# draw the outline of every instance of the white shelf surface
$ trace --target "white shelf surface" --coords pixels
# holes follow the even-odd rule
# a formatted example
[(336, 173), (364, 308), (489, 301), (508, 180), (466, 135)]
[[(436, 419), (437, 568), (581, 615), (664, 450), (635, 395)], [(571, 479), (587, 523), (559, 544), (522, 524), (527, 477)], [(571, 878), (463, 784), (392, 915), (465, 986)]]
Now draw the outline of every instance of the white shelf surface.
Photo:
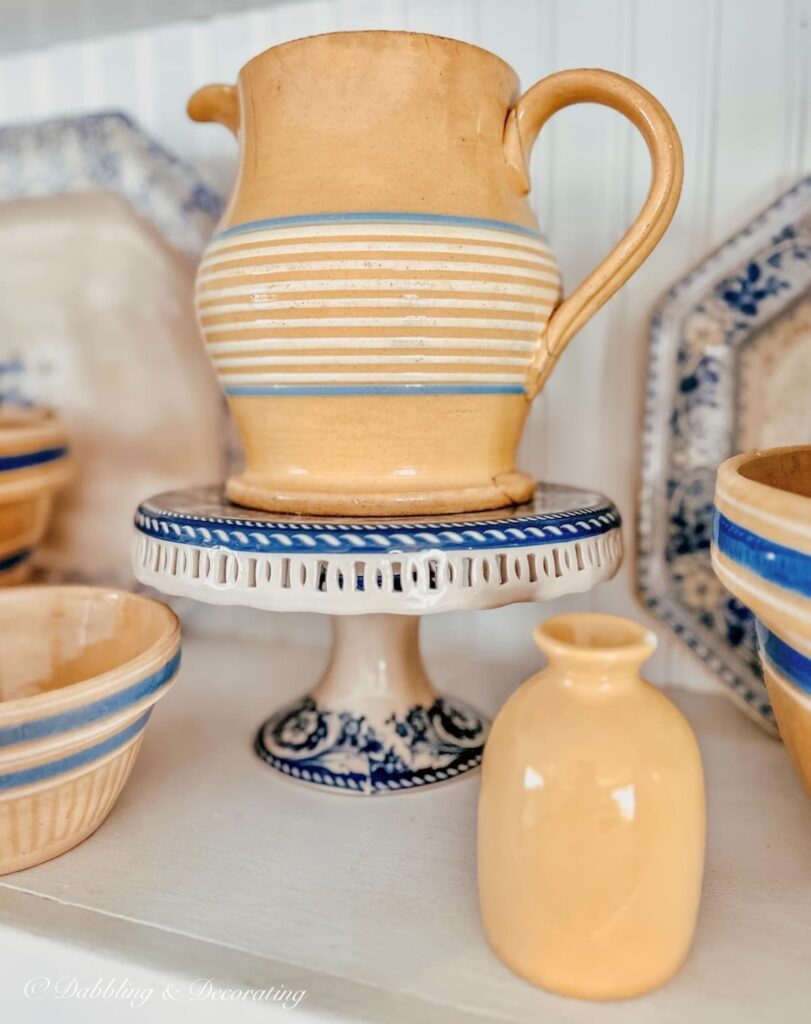
[[(180, 681), (154, 712), (134, 774), (108, 820), (94, 836), (61, 859), (0, 879), (0, 999), (15, 1021), (41, 1020), (47, 1005), (22, 998), (23, 981), (58, 963), (60, 976), (128, 978), (134, 985), (158, 976), (182, 981), (206, 977), (223, 986), (304, 988), (308, 992), (291, 1017), (279, 1009), (278, 1019), (325, 1021), (435, 1022), (603, 1022), (754, 1022), (803, 1019), (807, 1012), (811, 942), (811, 808), (779, 743), (766, 737), (721, 695), (672, 693), (691, 721), (702, 745), (708, 787), (709, 843), (701, 916), (692, 956), (675, 980), (658, 992), (630, 1003), (595, 1005), (549, 996), (513, 976), (491, 953), (482, 934), (477, 905), (475, 858), (476, 776), (422, 793), (367, 799), (313, 792), (276, 775), (251, 752), (255, 729), (271, 710), (309, 687), (325, 663), (326, 647), (192, 636), (186, 637)], [(425, 656), (437, 684), (494, 714), (524, 672), (508, 660), (472, 661), (460, 650), (443, 650), (432, 641)], [(49, 1004), (50, 1020), (95, 1020), (104, 1005)], [(266, 1002), (219, 1008), (223, 1020), (278, 1018)], [(181, 1020), (182, 1008), (155, 1001), (136, 1020)], [(197, 1003), (193, 1012), (218, 1009)]]

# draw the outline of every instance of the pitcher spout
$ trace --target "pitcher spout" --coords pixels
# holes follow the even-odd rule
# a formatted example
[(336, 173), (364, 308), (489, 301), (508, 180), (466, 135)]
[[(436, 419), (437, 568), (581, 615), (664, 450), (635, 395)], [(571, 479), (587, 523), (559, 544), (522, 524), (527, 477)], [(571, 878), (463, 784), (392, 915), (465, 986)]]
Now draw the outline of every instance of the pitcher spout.
[(200, 88), (190, 97), (187, 106), (187, 112), (190, 118), (197, 122), (217, 122), (224, 125), (236, 135), (239, 130), (240, 121), (239, 100), (237, 88), (232, 85), (220, 84), (211, 84)]

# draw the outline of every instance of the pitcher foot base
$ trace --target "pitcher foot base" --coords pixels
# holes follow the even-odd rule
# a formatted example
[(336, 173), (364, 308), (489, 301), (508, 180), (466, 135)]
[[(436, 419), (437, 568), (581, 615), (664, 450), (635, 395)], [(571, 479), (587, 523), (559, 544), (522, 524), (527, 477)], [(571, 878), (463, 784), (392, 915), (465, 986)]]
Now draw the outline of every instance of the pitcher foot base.
[(501, 475), (488, 484), (469, 488), (414, 492), (331, 493), (284, 491), (264, 485), (251, 473), (230, 478), (225, 489), (228, 499), (239, 506), (265, 511), (292, 514), (362, 517), (367, 516), (407, 516), (438, 515), (492, 510), (525, 503), (531, 499), (535, 485), (534, 479), (525, 473), (515, 472)]

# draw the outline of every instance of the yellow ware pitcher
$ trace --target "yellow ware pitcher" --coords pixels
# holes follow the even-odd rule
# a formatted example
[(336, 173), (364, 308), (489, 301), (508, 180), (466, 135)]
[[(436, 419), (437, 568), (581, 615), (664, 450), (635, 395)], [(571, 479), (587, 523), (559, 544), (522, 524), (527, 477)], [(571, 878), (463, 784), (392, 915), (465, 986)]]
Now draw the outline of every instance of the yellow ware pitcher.
[[(239, 504), (271, 511), (355, 515), (449, 513), (499, 508), (529, 499), (534, 481), (514, 466), (526, 413), (571, 337), (641, 264), (663, 235), (678, 201), (684, 167), (678, 135), (666, 111), (646, 90), (617, 74), (589, 69), (564, 71), (545, 78), (520, 95), (517, 74), (499, 57), (467, 43), (416, 33), (370, 31), (330, 34), (297, 40), (267, 50), (244, 65), (237, 86), (207, 85), (192, 96), (188, 109), (193, 120), (222, 122), (238, 136), (240, 155), (235, 189), (199, 270), (197, 304), (203, 333), (244, 442), (247, 470), (227, 483), (228, 498)], [(653, 161), (650, 193), (636, 221), (607, 258), (562, 302), (558, 269), (529, 204), (528, 159), (534, 140), (549, 117), (564, 106), (586, 102), (603, 103), (628, 117), (644, 135)]]

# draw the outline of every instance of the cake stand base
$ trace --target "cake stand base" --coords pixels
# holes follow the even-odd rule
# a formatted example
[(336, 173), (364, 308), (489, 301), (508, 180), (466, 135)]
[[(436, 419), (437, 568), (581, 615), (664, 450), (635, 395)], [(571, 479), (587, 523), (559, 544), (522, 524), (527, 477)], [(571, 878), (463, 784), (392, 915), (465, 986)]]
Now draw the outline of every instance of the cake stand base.
[(418, 643), (419, 616), (438, 612), (495, 608), (521, 601), (541, 602), (588, 590), (615, 574), (623, 558), (620, 519), (616, 506), (599, 494), (550, 484), (538, 486), (529, 503), (493, 512), (462, 513), (430, 518), (318, 518), (242, 509), (226, 501), (220, 486), (159, 494), (143, 503), (136, 512), (133, 563), (138, 581), (174, 596), (280, 612), (316, 612), (332, 616), (335, 639), (329, 668), (313, 691), (271, 716), (256, 737), (255, 750), (273, 768), (313, 789), (364, 795), (422, 790), (459, 777), (480, 765), (488, 722), (462, 702), (437, 694), (422, 665)]
[(419, 617), (383, 614), (333, 616), (334, 643), (329, 666), (315, 690), (274, 714), (260, 729), (255, 742), (258, 755), (275, 769), (300, 782), (353, 794), (372, 795), (429, 787), (458, 777), (479, 766), (489, 723), (463, 702), (439, 696), (428, 678), (419, 652)]

